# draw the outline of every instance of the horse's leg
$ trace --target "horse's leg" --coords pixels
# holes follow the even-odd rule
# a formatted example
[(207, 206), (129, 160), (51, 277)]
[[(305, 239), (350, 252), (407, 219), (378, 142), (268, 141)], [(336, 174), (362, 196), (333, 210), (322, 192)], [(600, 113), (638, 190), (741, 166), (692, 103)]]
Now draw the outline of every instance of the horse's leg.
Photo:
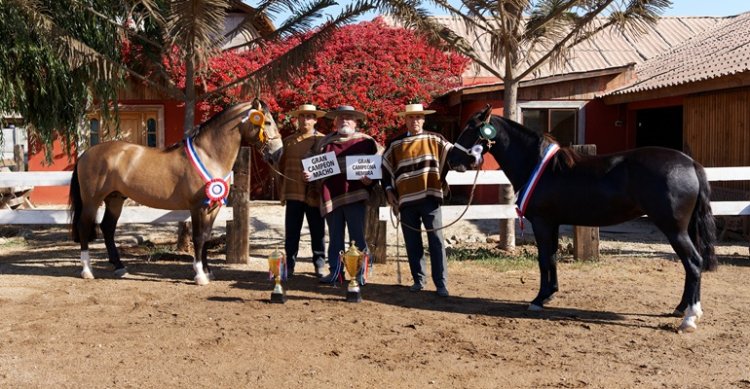
[(95, 231), (96, 207), (84, 206), (82, 208), (80, 217), (78, 221), (78, 230), (81, 248), (80, 259), (82, 266), (81, 277), (84, 279), (93, 279), (95, 278), (91, 269), (91, 261), (89, 251), (89, 242), (95, 238)]
[(666, 233), (668, 240), (676, 253), (680, 258), (686, 273), (683, 293), (680, 302), (674, 313), (684, 313), (683, 320), (679, 328), (680, 331), (691, 332), (698, 328), (696, 322), (703, 314), (700, 301), (700, 291), (702, 259), (692, 242), (687, 231), (682, 231), (675, 233)]
[(191, 215), (193, 227), (194, 258), (193, 265), (195, 273), (195, 281), (197, 285), (207, 285), (210, 281), (211, 274), (207, 259), (207, 249), (205, 243), (210, 237), (212, 226), (219, 209), (217, 208), (209, 212), (204, 207), (191, 210)]
[(556, 254), (558, 247), (559, 225), (549, 223), (542, 220), (530, 220), (532, 224), (538, 250), (538, 260), (540, 272), (540, 289), (538, 294), (529, 306), (529, 310), (539, 310), (543, 309), (543, 305), (549, 301), (558, 290), (558, 284), (556, 266)]
[(116, 246), (114, 238), (115, 231), (117, 226), (117, 222), (120, 216), (125, 198), (118, 193), (113, 193), (105, 199), (106, 206), (103, 218), (100, 227), (102, 231), (109, 261), (115, 268), (114, 273), (116, 277), (121, 278), (127, 275), (127, 269), (121, 261), (119, 252)]

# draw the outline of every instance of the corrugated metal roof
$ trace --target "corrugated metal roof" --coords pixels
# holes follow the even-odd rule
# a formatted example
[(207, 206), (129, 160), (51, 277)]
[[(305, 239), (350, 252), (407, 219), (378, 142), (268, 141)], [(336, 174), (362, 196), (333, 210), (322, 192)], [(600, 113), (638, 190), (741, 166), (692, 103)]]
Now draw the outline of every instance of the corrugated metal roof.
[[(553, 69), (545, 65), (535, 71), (528, 79), (564, 74), (574, 72), (582, 72), (622, 66), (632, 63), (638, 64), (667, 50), (727, 19), (726, 17), (662, 17), (652, 26), (647, 27), (642, 35), (635, 36), (631, 33), (623, 33), (611, 27), (604, 29), (588, 40), (583, 42), (575, 47), (562, 68)], [(462, 21), (456, 18), (439, 16), (434, 19), (451, 29), (466, 39), (478, 50), (480, 58), (487, 63), (492, 63), (488, 36), (479, 36), (467, 32)], [(494, 77), (491, 73), (475, 65), (464, 73), (464, 77)], [(538, 52), (529, 54), (527, 62), (530, 63), (544, 53)], [(502, 63), (494, 63), (496, 69), (503, 69)]]
[(654, 57), (640, 64), (635, 67), (635, 82), (629, 86), (608, 94), (618, 95), (684, 84), (690, 82), (711, 79), (750, 70), (750, 12), (727, 18), (721, 22), (683, 42), (679, 45), (660, 55)]

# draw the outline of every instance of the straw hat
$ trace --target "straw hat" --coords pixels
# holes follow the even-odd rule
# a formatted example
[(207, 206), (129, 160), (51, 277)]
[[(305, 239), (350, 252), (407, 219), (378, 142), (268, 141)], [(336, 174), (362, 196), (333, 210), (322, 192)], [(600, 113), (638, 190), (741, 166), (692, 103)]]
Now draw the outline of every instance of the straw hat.
[(297, 117), (301, 114), (306, 113), (312, 113), (318, 118), (325, 116), (327, 112), (318, 110), (316, 106), (311, 104), (301, 104), (297, 110), (291, 111), (287, 114), (291, 116)]
[(326, 118), (333, 119), (343, 114), (347, 114), (354, 115), (355, 119), (360, 120), (365, 119), (366, 115), (361, 112), (356, 110), (353, 106), (343, 105), (339, 106), (333, 110), (327, 112), (325, 116)]
[(431, 114), (437, 112), (434, 110), (425, 110), (422, 104), (406, 104), (404, 112), (399, 112), (395, 115), (401, 116), (414, 115), (426, 115)]

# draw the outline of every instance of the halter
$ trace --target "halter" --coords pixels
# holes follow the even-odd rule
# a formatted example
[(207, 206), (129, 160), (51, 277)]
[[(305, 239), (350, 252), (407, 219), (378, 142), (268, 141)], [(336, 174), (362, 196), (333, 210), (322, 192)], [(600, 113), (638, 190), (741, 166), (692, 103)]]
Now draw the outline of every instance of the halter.
[(266, 132), (264, 127), (265, 121), (265, 114), (261, 110), (257, 109), (251, 109), (246, 117), (241, 120), (241, 123), (245, 123), (249, 120), (251, 124), (260, 128), (257, 135), (257, 141), (252, 143), (254, 146), (260, 143), (260, 147), (258, 147), (258, 151), (262, 152), (268, 147), (268, 143), (272, 140), (281, 138), (278, 134), (274, 137), (269, 137)]
[(453, 146), (475, 158), (475, 163), (478, 164), (484, 151), (484, 148), (481, 142), (485, 141), (488, 151), (496, 141), (492, 140), (497, 136), (497, 130), (489, 123), (492, 115), (488, 115), (483, 124), (478, 130), (479, 136), (471, 148), (472, 149), (468, 149), (458, 143), (454, 143)]

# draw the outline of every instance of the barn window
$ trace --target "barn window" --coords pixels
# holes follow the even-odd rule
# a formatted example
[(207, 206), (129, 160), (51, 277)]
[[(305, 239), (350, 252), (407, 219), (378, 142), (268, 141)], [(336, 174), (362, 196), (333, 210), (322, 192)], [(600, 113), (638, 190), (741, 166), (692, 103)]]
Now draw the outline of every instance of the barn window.
[(91, 118), (89, 124), (90, 124), (89, 133), (89, 141), (90, 147), (100, 143), (100, 121), (96, 118)]
[(567, 146), (577, 144), (578, 135), (577, 131), (578, 125), (578, 109), (540, 108), (522, 108), (522, 122), (525, 126), (539, 131), (543, 131), (551, 134), (563, 146)]
[(149, 118), (147, 121), (147, 145), (150, 147), (157, 147), (157, 121), (153, 118)]

